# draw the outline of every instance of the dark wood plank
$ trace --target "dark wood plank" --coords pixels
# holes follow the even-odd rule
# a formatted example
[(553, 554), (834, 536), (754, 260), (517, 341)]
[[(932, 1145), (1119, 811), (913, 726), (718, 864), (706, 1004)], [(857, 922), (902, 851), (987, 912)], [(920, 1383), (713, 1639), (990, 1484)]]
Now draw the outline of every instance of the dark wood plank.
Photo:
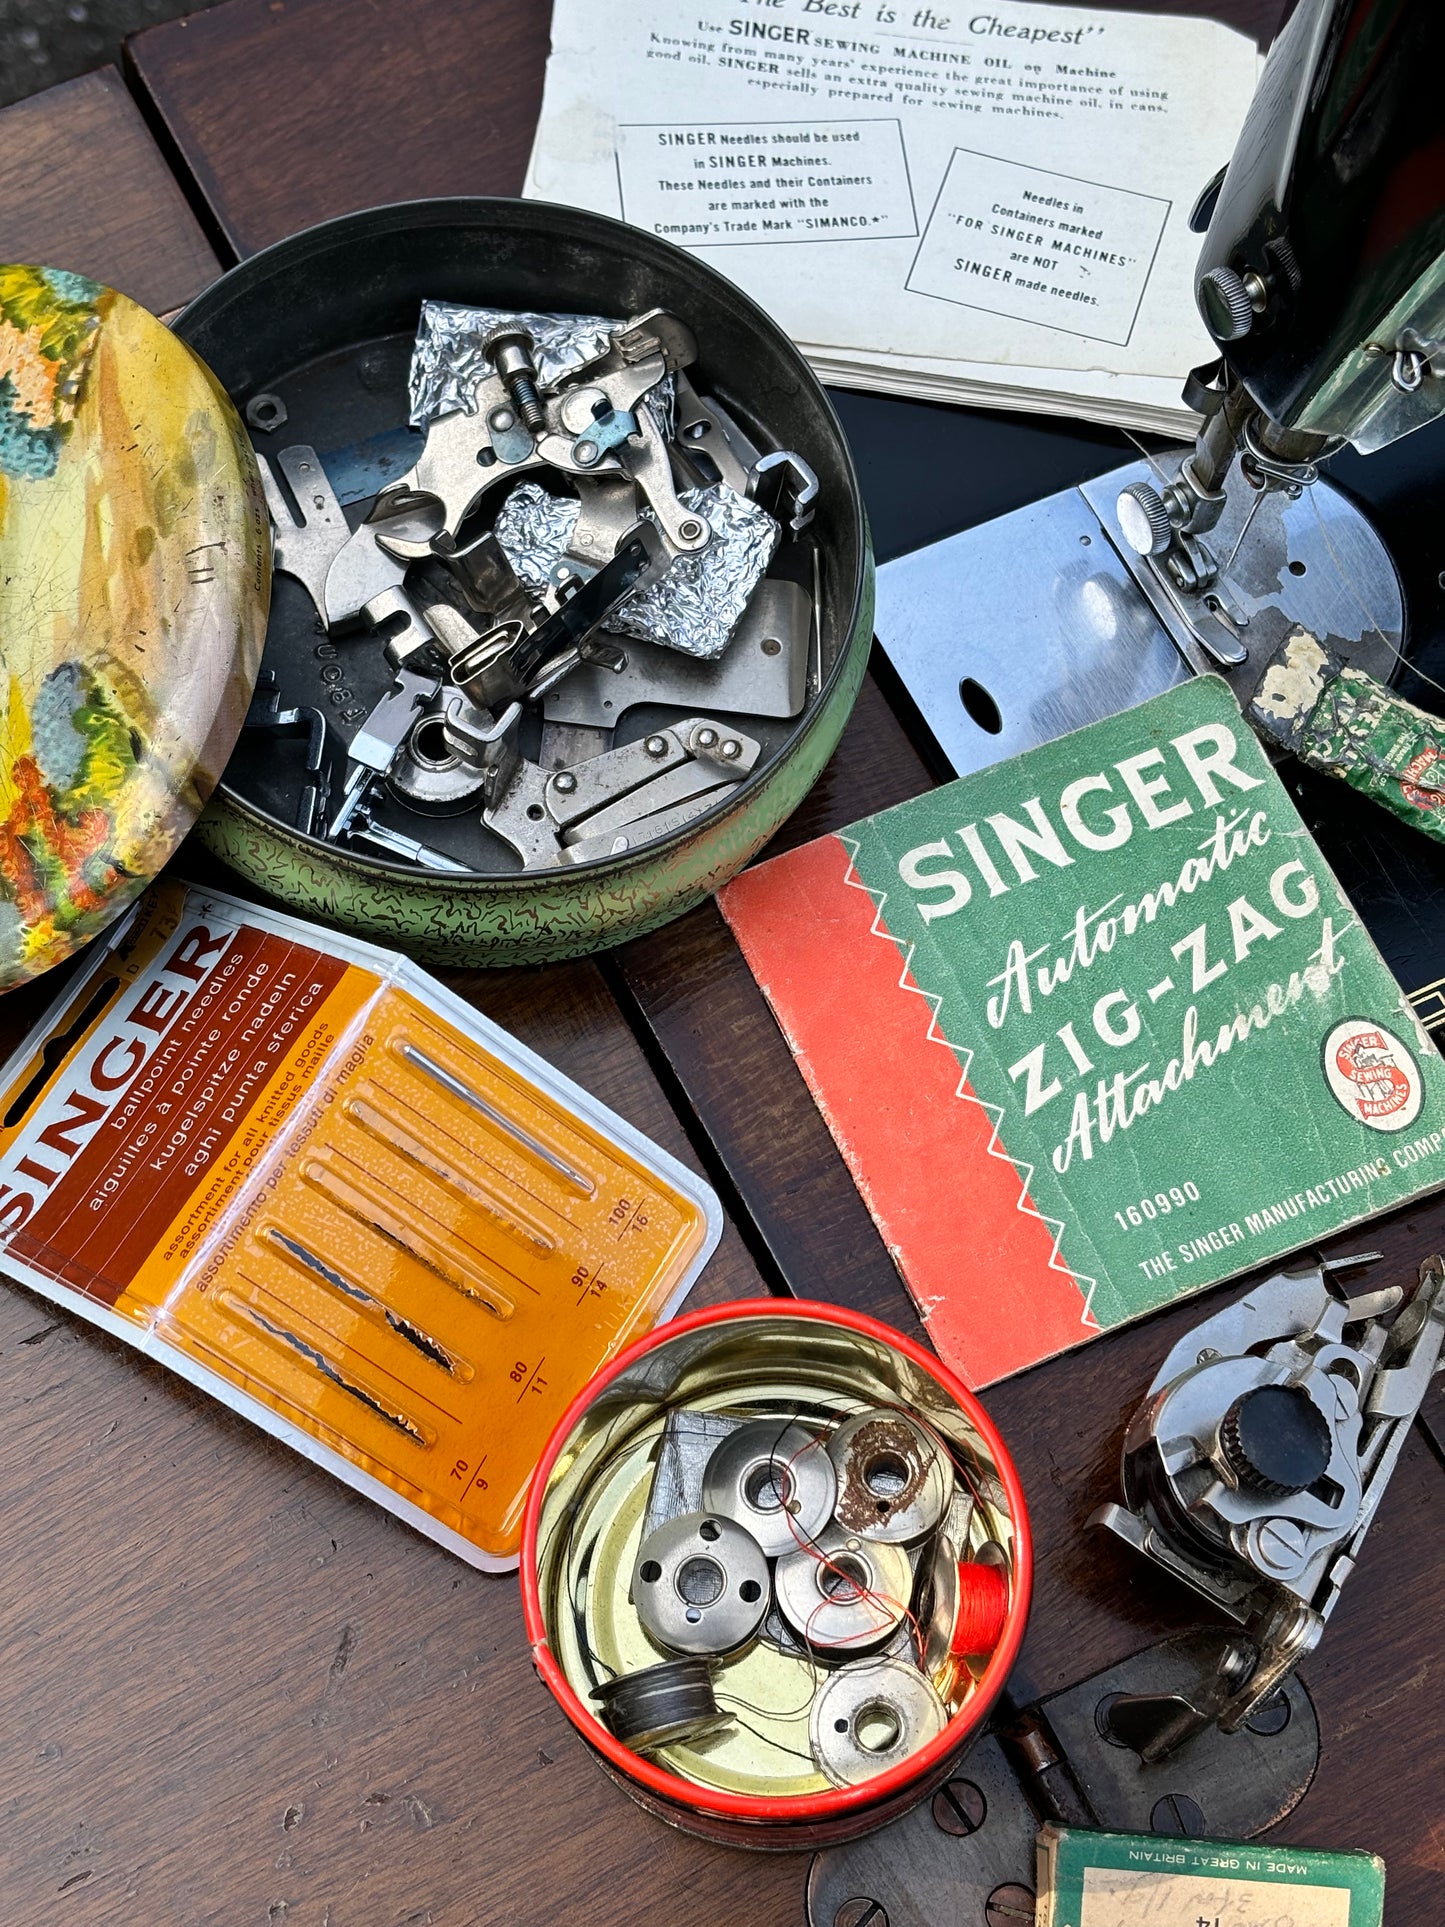
[[(782, 1278), (795, 1293), (849, 1305), (911, 1331), (918, 1328), (912, 1303), (754, 980), (715, 906), (708, 903), (673, 925), (622, 947), (606, 964), (687, 1092)], [(932, 781), (875, 682), (869, 677), (835, 755), (815, 788), (768, 848), (771, 855), (917, 794)]]
[(376, 4), (376, 0), (231, 0), (231, 4), (147, 30), (126, 43), (132, 70), (191, 171), (224, 237), (242, 256), (311, 223), (366, 206), (423, 196), (519, 192), (539, 106), (550, 10), (538, 0), (409, 0), (407, 5)]
[[(0, 260), (57, 267), (88, 275), (163, 314), (184, 304), (215, 276), (217, 262), (178, 185), (160, 155), (116, 69), (107, 67), (29, 98), (0, 112)], [(76, 164), (80, 156), (93, 157), (88, 175)], [(98, 221), (96, 201), (105, 202), (105, 218)]]

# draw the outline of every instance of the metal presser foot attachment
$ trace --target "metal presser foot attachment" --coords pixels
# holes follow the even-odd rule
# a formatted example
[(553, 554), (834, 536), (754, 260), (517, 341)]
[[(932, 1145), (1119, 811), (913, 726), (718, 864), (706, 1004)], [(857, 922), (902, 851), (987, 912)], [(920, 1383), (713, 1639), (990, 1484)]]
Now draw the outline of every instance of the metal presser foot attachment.
[(1238, 389), (1213, 401), (1197, 383), (1186, 391), (1194, 406), (1213, 406), (1195, 447), (1141, 460), (883, 565), (878, 572), (876, 631), (892, 663), (957, 775), (986, 767), (1158, 694), (1192, 673), (1216, 672), (1229, 680), (1245, 712), (1273, 657), (1300, 627), (1344, 661), (1388, 684), (1398, 668), (1404, 637), (1403, 603), (1394, 564), (1368, 520), (1317, 471), (1323, 438), (1284, 435), (1239, 401)]
[(1162, 1760), (1211, 1724), (1230, 1734), (1251, 1720), (1320, 1637), (1358, 1555), (1433, 1374), (1441, 1368), (1445, 1323), (1445, 1260), (1428, 1258), (1409, 1302), (1398, 1287), (1348, 1296), (1336, 1275), (1379, 1254), (1276, 1274), (1194, 1329), (1171, 1350), (1125, 1436), (1123, 1461), (1124, 1505), (1105, 1505), (1092, 1517), (1239, 1624), (1242, 1633), (1226, 1647), (1215, 1676), (1192, 1697), (1142, 1698), (1114, 1716), (1144, 1760)]
[(1192, 669), (1225, 674), (1247, 704), (1270, 658), (1297, 627), (1330, 644), (1348, 664), (1388, 683), (1403, 643), (1403, 607), (1396, 573), (1387, 551), (1364, 516), (1319, 474), (1318, 461), (1333, 448), (1324, 437), (1283, 430), (1264, 418), (1238, 383), (1212, 384), (1196, 374), (1186, 387), (1185, 400), (1206, 415), (1195, 447), (1189, 454), (1085, 483), (1082, 491), (1135, 583)]

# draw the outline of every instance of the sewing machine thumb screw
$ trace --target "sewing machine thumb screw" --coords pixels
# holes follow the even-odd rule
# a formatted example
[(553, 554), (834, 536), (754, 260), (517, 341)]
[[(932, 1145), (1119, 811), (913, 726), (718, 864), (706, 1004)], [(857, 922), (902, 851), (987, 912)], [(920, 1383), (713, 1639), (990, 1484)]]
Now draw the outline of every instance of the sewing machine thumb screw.
[(1240, 1488), (1263, 1498), (1281, 1498), (1306, 1490), (1327, 1470), (1333, 1443), (1327, 1421), (1301, 1386), (1293, 1385), (1268, 1385), (1253, 1388), (1234, 1401), (1221, 1424), (1219, 1436), (1221, 1455)]
[(1140, 555), (1160, 555), (1169, 548), (1173, 538), (1173, 530), (1167, 507), (1159, 493), (1147, 482), (1135, 482), (1125, 488), (1118, 497), (1116, 509), (1121, 532), (1131, 548)]
[(1249, 333), (1255, 318), (1255, 308), (1243, 277), (1232, 268), (1219, 266), (1203, 275), (1198, 284), (1199, 306), (1211, 334), (1220, 342), (1236, 341)]

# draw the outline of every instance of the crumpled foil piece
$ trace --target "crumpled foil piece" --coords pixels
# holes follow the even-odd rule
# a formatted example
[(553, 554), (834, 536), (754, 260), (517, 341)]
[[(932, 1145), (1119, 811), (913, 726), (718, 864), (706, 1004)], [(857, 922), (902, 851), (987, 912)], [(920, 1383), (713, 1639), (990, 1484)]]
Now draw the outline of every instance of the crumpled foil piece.
[(550, 584), (552, 568), (565, 552), (580, 512), (580, 503), (575, 497), (554, 495), (536, 482), (520, 482), (505, 497), (495, 518), (494, 535), (513, 571), (524, 586), (541, 589)]
[[(481, 345), (492, 328), (504, 322), (524, 325), (532, 335), (539, 383), (544, 389), (610, 349), (612, 331), (624, 323), (596, 315), (518, 313), (430, 301), (423, 303), (409, 375), (412, 426), (424, 428), (431, 419), (458, 412), (475, 413), (476, 388), (494, 370)], [(669, 373), (643, 398), (666, 441), (675, 435), (675, 382)]]
[[(776, 551), (782, 531), (769, 513), (721, 483), (682, 492), (680, 502), (707, 521), (714, 537), (702, 551), (676, 556), (663, 579), (634, 594), (613, 613), (607, 629), (656, 643), (706, 661), (720, 658), (753, 592)], [(511, 567), (527, 587), (544, 587), (565, 551), (581, 507), (574, 499), (554, 496), (534, 482), (521, 482), (507, 494), (496, 517), (495, 536)]]
[(534, 358), (541, 386), (553, 386), (561, 376), (609, 351), (611, 333), (622, 322), (595, 315), (517, 313), (436, 301), (424, 301), (409, 376), (411, 425), (424, 428), (432, 418), (459, 412), (474, 412), (476, 387), (494, 371), (481, 346), (490, 330), (504, 322), (524, 325), (534, 338)]
[(680, 502), (708, 522), (714, 537), (702, 551), (676, 555), (663, 578), (634, 594), (612, 615), (608, 629), (666, 646), (699, 659), (714, 660), (722, 655), (752, 594), (778, 548), (781, 526), (767, 511), (720, 483), (681, 492)]

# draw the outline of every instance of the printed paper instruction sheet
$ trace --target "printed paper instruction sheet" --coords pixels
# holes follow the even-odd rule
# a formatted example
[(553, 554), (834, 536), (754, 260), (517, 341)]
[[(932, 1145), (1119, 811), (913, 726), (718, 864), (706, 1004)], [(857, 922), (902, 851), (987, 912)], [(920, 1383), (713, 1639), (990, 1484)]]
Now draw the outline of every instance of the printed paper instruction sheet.
[(1231, 153), (1259, 68), (1252, 41), (1206, 20), (1031, 5), (880, 4), (880, 0), (556, 0), (545, 100), (526, 191), (615, 215), (703, 254), (755, 296), (802, 345), (843, 353), (1181, 377), (1209, 348), (1193, 306), (1192, 275), (1199, 244), (1186, 222), (1196, 196)]

